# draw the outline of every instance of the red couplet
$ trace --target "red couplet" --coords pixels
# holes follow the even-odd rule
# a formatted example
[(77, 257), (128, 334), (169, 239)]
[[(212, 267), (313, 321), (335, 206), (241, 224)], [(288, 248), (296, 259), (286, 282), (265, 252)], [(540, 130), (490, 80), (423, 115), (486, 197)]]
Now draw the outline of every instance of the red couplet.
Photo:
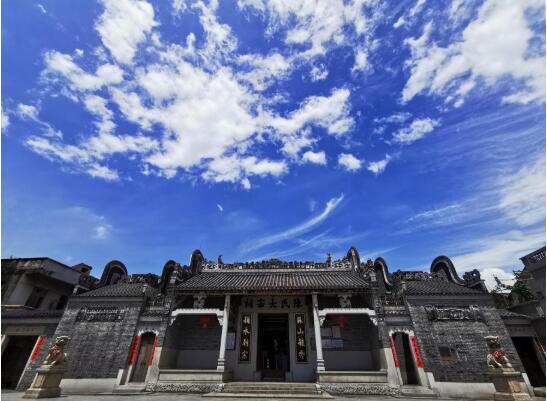
[(37, 359), (45, 341), (45, 336), (40, 336), (35, 346), (31, 355), (31, 360), (33, 361)]
[(392, 336), (389, 336), (390, 344), (394, 360), (395, 366), (397, 369), (399, 366), (398, 360), (397, 356), (394, 341)]
[(413, 350), (415, 357), (416, 362), (416, 366), (419, 368), (423, 368), (423, 361), (415, 336), (410, 336), (410, 340)]
[(154, 358), (155, 350), (157, 344), (158, 338), (157, 334), (154, 338), (154, 340), (153, 344), (151, 348), (150, 355), (148, 363), (148, 366), (151, 366), (153, 362)]
[(140, 336), (135, 336), (134, 339), (131, 349), (129, 358), (128, 362), (128, 366), (132, 366), (134, 362), (140, 340)]

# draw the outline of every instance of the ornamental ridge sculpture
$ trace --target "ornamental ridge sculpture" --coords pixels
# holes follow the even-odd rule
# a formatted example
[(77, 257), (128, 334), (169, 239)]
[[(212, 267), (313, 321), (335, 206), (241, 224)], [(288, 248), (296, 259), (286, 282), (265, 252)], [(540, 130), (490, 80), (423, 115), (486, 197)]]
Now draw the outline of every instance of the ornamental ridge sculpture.
[(212, 270), (255, 270), (276, 269), (280, 270), (289, 269), (307, 270), (322, 269), (327, 269), (331, 268), (338, 269), (349, 269), (353, 267), (351, 262), (347, 257), (333, 261), (328, 253), (327, 262), (299, 261), (293, 261), (287, 262), (277, 259), (273, 259), (260, 261), (246, 262), (224, 263), (221, 257), (218, 258), (216, 262), (209, 260), (203, 260), (201, 263), (201, 267), (203, 271)]

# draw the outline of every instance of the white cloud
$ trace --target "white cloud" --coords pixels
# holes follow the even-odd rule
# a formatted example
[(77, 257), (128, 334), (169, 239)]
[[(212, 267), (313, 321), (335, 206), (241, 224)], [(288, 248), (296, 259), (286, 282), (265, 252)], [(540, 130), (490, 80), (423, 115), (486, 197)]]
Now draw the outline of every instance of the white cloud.
[[(218, 1), (172, 1), (173, 13), (177, 15), (190, 9), (196, 12), (204, 32), (198, 40), (192, 32), (186, 36), (186, 46), (164, 41), (157, 30), (153, 7), (144, 0), (104, 1), (104, 11), (97, 20), (95, 27), (106, 49), (100, 46), (85, 56), (76, 50), (73, 56), (52, 50), (45, 53), (44, 82), (83, 107), (94, 116), (95, 131), (77, 137), (69, 143), (33, 135), (26, 140), (27, 146), (48, 159), (60, 162), (71, 170), (110, 180), (116, 180), (124, 176), (110, 166), (111, 155), (124, 155), (139, 165), (138, 172), (171, 178), (181, 173), (212, 182), (226, 182), (239, 184), (246, 189), (251, 188), (253, 177), (280, 177), (288, 171), (291, 164), (306, 162), (326, 164), (325, 153), (310, 151), (322, 136), (330, 135), (337, 139), (350, 133), (355, 123), (351, 114), (350, 89), (346, 87), (332, 88), (331, 93), (306, 97), (295, 107), (282, 107), (281, 113), (276, 106), (287, 103), (282, 92), (272, 95), (263, 93), (275, 84), (288, 79), (297, 63), (298, 53), (274, 49), (267, 54), (252, 53), (241, 55), (236, 52), (238, 43), (229, 25), (222, 23), (217, 16)], [(361, 35), (369, 31), (356, 18), (363, 12), (363, 4), (358, 2), (346, 5), (340, 2), (344, 13), (342, 19)], [(319, 68), (313, 72), (314, 79), (323, 79), (329, 73), (322, 64), (311, 64)], [(118, 125), (127, 128), (126, 122), (137, 124), (136, 132), (120, 134)], [(140, 46), (145, 44), (147, 57), (135, 57)], [(272, 145), (275, 151), (265, 156), (267, 147)], [(107, 48), (116, 62), (110, 65)]]
[(32, 105), (22, 104), (18, 104), (16, 111), (17, 116), (22, 119), (32, 121), (38, 125), (43, 135), (47, 137), (54, 138), (62, 138), (63, 134), (48, 123), (43, 121), (39, 117), (39, 111), (37, 107)]
[(326, 129), (329, 134), (340, 135), (347, 133), (353, 126), (354, 122), (351, 116), (349, 106), (349, 101), (350, 91), (345, 88), (339, 88), (332, 91), (330, 96), (312, 96), (307, 98), (299, 108), (291, 113), (286, 118), (280, 117), (274, 117), (270, 123), (273, 128), (282, 134), (294, 134), (309, 124), (312, 124)]
[(310, 72), (310, 77), (313, 82), (324, 80), (327, 78), (329, 73), (328, 70), (324, 64), (321, 64), (317, 65), (313, 65)]
[(338, 164), (348, 171), (354, 172), (360, 169), (362, 165), (362, 161), (361, 161), (351, 154), (343, 153), (339, 155), (338, 160)]
[(445, 101), (461, 106), (465, 97), (478, 82), (491, 87), (509, 78), (514, 80), (512, 93), (504, 97), (502, 101), (514, 103), (526, 103), (545, 100), (545, 59), (544, 50), (539, 54), (529, 54), (529, 44), (532, 39), (541, 39), (541, 33), (536, 33), (530, 28), (529, 9), (544, 7), (544, 2), (537, 0), (487, 0), (480, 8), (476, 19), (470, 22), (462, 33), (461, 39), (445, 47), (441, 47), (431, 39), (433, 23), (427, 25), (421, 37), (408, 39), (406, 43), (410, 45), (412, 56), (407, 63), (411, 71), (411, 75), (407, 82), (403, 91), (403, 101), (409, 101), (418, 94), (425, 93), (445, 96)]
[(516, 222), (519, 226), (528, 226), (536, 223), (545, 222), (546, 186), (546, 174), (545, 156), (543, 153), (537, 160), (533, 161), (528, 165), (525, 165), (512, 175), (504, 175), (500, 180), (500, 188), (499, 207), (502, 212)]
[(106, 239), (109, 235), (110, 234), (111, 226), (107, 224), (100, 224), (95, 227), (94, 230), (93, 238), (103, 240), (101, 239)]
[(185, 12), (188, 8), (188, 7), (185, 0), (172, 0), (172, 6), (174, 15), (178, 16), (179, 15)]
[(355, 59), (354, 64), (352, 68), (352, 72), (361, 71), (365, 71), (369, 65), (368, 60), (368, 54), (364, 49), (360, 48), (355, 52)]
[(21, 118), (34, 120), (38, 120), (38, 110), (35, 106), (31, 105), (22, 104), (18, 104), (17, 109), (17, 113)]
[(1, 114), (1, 126), (2, 132), (4, 132), (10, 124), (10, 120), (8, 115), (2, 111)]
[(396, 29), (413, 21), (418, 13), (422, 10), (427, 0), (417, 0), (414, 6), (406, 13), (400, 16), (400, 18), (392, 25)]
[(75, 64), (71, 56), (55, 51), (50, 51), (45, 54), (45, 60), (47, 68), (44, 72), (47, 76), (53, 76), (60, 75), (68, 80), (69, 84), (72, 89), (83, 91), (96, 90), (104, 86), (120, 83), (123, 79), (123, 72), (118, 66), (110, 64), (104, 64), (98, 67), (95, 74), (87, 73)]
[(91, 164), (87, 171), (87, 172), (91, 177), (103, 179), (107, 181), (118, 181), (119, 177), (118, 172), (109, 168), (109, 167), (97, 164)]
[(326, 159), (326, 155), (324, 151), (316, 152), (310, 151), (308, 151), (303, 154), (302, 159), (303, 161), (315, 164), (324, 165), (326, 165), (327, 161)]
[(344, 200), (344, 194), (341, 194), (339, 197), (333, 198), (328, 201), (323, 211), (318, 215), (308, 220), (301, 224), (286, 230), (282, 232), (265, 237), (256, 239), (245, 244), (242, 249), (246, 252), (262, 248), (269, 245), (293, 238), (310, 230), (325, 220), (338, 206)]
[(291, 61), (287, 59), (278, 53), (274, 53), (268, 56), (252, 55), (246, 55), (238, 57), (238, 62), (244, 67), (249, 68), (249, 71), (238, 74), (240, 78), (250, 83), (255, 90), (261, 91), (267, 89), (271, 84), (277, 80), (283, 79), (290, 70), (291, 65)]
[(96, 26), (96, 30), (99, 32), (102, 42), (112, 55), (117, 62), (123, 64), (131, 64), (140, 43), (143, 42), (147, 35), (154, 27), (158, 25), (154, 18), (154, 10), (151, 4), (145, 1), (139, 0), (101, 0), (105, 9)]
[(216, 205), (219, 211), (222, 212), (224, 211), (224, 209), (222, 205), (218, 204)]
[(391, 155), (386, 155), (385, 158), (379, 161), (371, 162), (370, 161), (366, 169), (377, 175), (378, 175), (385, 171), (386, 168), (391, 159)]
[(390, 123), (388, 124), (395, 123), (401, 124), (409, 120), (412, 116), (412, 114), (408, 112), (398, 112), (393, 114), (386, 117), (378, 118), (374, 118), (374, 123), (378, 124), (385, 123)]
[(271, 34), (283, 28), (285, 29), (285, 43), (288, 45), (305, 46), (306, 50), (301, 52), (298, 56), (308, 59), (325, 54), (329, 48), (334, 46), (351, 45), (352, 40), (368, 41), (373, 27), (373, 18), (365, 15), (365, 8), (371, 4), (364, 0), (342, 1), (338, 0), (296, 1), (286, 0), (238, 0), (239, 8), (251, 8), (259, 12), (268, 14), (269, 20), (269, 27), (268, 32)]
[(464, 251), (458, 253), (451, 258), (459, 272), (463, 272), (476, 268), (480, 271), (488, 286), (491, 288), (495, 285), (493, 275), (498, 275), (504, 278), (509, 278), (508, 274), (501, 273), (523, 268), (519, 258), (540, 247), (545, 245), (545, 233), (543, 228), (533, 231), (523, 231), (513, 230), (496, 236), (483, 239), (475, 239), (464, 246)]
[(47, 14), (47, 10), (45, 8), (42, 4), (38, 3), (36, 6), (43, 14)]
[(439, 120), (435, 120), (430, 118), (425, 118), (421, 119), (416, 119), (407, 127), (403, 127), (393, 134), (393, 142), (401, 144), (406, 145), (410, 144), (422, 138), (427, 134), (431, 133), (439, 124)]

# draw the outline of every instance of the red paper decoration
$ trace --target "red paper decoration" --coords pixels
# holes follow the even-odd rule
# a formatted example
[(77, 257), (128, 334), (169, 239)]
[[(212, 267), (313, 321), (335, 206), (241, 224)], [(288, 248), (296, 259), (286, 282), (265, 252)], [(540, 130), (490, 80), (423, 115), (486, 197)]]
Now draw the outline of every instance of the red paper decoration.
[(343, 328), (347, 325), (348, 321), (347, 317), (343, 315), (337, 315), (333, 317), (338, 326), (342, 327)]

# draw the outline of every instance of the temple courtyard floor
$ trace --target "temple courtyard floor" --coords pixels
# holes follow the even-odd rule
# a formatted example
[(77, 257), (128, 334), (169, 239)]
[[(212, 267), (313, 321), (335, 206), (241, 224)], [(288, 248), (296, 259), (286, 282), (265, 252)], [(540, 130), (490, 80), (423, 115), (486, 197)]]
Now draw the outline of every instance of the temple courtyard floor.
[[(209, 400), (214, 401), (233, 401), (235, 398), (222, 398), (218, 397), (212, 398), (208, 397), (204, 397), (200, 394), (157, 393), (145, 393), (147, 394), (106, 395), (63, 395), (57, 399), (61, 401), (149, 401), (205, 401)], [(378, 401), (389, 401), (420, 400), (420, 398), (407, 398), (383, 396), (362, 396), (337, 396), (333, 400), (357, 400)], [(7, 391), (3, 390), (1, 394), (2, 401), (18, 401), (23, 400), (23, 392)], [(246, 400), (261, 401), (269, 401), (277, 399), (275, 398), (245, 398)], [(545, 401), (546, 398), (534, 397), (532, 401)], [(455, 399), (449, 399), (452, 401), (458, 401)], [(286, 398), (283, 400), (291, 400)]]

